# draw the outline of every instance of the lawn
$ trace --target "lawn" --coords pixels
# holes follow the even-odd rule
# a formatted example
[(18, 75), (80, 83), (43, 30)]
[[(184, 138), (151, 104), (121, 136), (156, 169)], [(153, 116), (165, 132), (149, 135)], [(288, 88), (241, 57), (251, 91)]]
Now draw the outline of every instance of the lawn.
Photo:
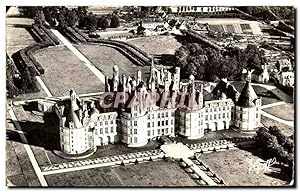
[(52, 94), (56, 96), (68, 95), (68, 91), (73, 88), (78, 94), (89, 93), (95, 92), (104, 91), (104, 84), (83, 64), (70, 50), (63, 46), (58, 46), (54, 47), (47, 48), (35, 54), (34, 56), (38, 62), (42, 65), (45, 70), (45, 73), (42, 77), (42, 79)]
[(144, 51), (149, 54), (160, 55), (165, 54), (169, 55), (169, 54), (173, 55), (174, 54), (176, 49), (180, 47), (181, 47), (181, 43), (178, 42), (175, 38), (176, 37), (169, 35), (171, 36), (157, 36), (141, 37), (127, 40), (129, 41), (126, 41), (136, 46)]
[(10, 56), (20, 50), (26, 47), (35, 43), (36, 43), (32, 36), (30, 34), (26, 29), (26, 28), (30, 28), (32, 23), (33, 23), (33, 20), (28, 18), (23, 18), (15, 17), (17, 18), (9, 17), (7, 18), (6, 19), (6, 51), (8, 54)]
[(290, 121), (294, 121), (294, 106), (295, 108), (294, 104), (290, 103), (285, 104), (281, 105), (280, 105), (263, 109), (262, 110), (266, 112), (282, 119)]
[(248, 151), (239, 149), (233, 149), (235, 150), (224, 151), (211, 153), (203, 154), (199, 157), (205, 164), (209, 166), (211, 170), (222, 178), (227, 186), (278, 186), (283, 185), (287, 182), (282, 178), (277, 178), (274, 173), (264, 173), (248, 172), (249, 163), (248, 159), (258, 160), (257, 159), (263, 160), (261, 158), (256, 156), (252, 154), (251, 150)]
[(45, 176), (49, 186), (96, 186), (100, 187), (115, 186), (198, 186), (195, 180), (191, 179), (189, 175), (179, 166), (177, 162), (161, 160), (158, 161), (148, 162), (132, 165), (121, 166), (115, 167), (101, 168), (97, 168), (86, 170), (71, 172), (60, 174), (51, 175)]
[(141, 70), (142, 74), (142, 78), (146, 80), (150, 73), (150, 67), (144, 67), (138, 66), (133, 63), (125, 56), (117, 50), (113, 48), (101, 45), (93, 44), (83, 44), (79, 45), (73, 45), (90, 60), (104, 75), (108, 75), (111, 80), (113, 73), (113, 69), (112, 69), (115, 64), (119, 67), (119, 69), (120, 79), (124, 73), (127, 77), (128, 75), (136, 77), (137, 73), (137, 70)]
[(267, 127), (272, 126), (277, 126), (282, 132), (284, 134), (287, 136), (289, 136), (293, 134), (294, 134), (294, 127), (291, 127), (287, 125), (283, 124), (269, 118), (262, 115), (261, 118), (261, 123), (265, 126)]

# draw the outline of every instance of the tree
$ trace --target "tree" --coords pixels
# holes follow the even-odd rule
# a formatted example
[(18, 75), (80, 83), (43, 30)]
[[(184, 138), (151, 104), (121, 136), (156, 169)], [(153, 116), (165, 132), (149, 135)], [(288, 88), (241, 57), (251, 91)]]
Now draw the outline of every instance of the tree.
[(105, 29), (109, 27), (110, 23), (110, 21), (105, 17), (99, 17), (97, 23), (97, 27), (100, 28)]
[(75, 27), (75, 26), (78, 21), (78, 17), (75, 11), (75, 10), (71, 11), (68, 11), (66, 15), (66, 23), (69, 25), (67, 26)]
[(86, 27), (89, 31), (89, 33), (96, 31), (97, 27), (97, 22), (98, 22), (97, 18), (93, 15), (89, 15), (88, 17), (87, 15)]
[(36, 6), (25, 6), (23, 7), (23, 6), (18, 8), (20, 8), (21, 15), (22, 15), (29, 18), (33, 18), (37, 15), (36, 14), (40, 8)]
[(78, 6), (77, 13), (78, 15), (82, 14), (83, 15), (87, 15), (88, 10), (87, 12), (88, 6)]
[(63, 13), (59, 13), (58, 18), (58, 24), (59, 22), (58, 26), (62, 28), (66, 26), (67, 25), (65, 17)]
[(40, 26), (43, 26), (45, 22), (45, 17), (43, 11), (44, 10), (38, 10), (35, 15), (34, 18), (33, 17), (35, 23)]
[(119, 27), (120, 25), (119, 17), (117, 15), (113, 15), (111, 19), (110, 27), (113, 28)]

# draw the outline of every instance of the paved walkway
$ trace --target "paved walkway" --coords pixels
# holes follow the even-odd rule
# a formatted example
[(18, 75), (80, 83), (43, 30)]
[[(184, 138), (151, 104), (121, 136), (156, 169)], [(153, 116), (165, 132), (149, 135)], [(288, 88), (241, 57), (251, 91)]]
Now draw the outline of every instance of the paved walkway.
[(262, 115), (269, 118), (274, 120), (280, 123), (282, 123), (291, 127), (294, 127), (294, 121), (289, 121), (281, 119), (275, 116), (263, 111), (261, 111), (261, 115)]
[(119, 166), (123, 163), (124, 165), (128, 164), (132, 164), (138, 161), (138, 163), (147, 162), (149, 162), (150, 158), (153, 160), (158, 159), (162, 159), (165, 154), (160, 150), (158, 149), (159, 150), (154, 150), (138, 152), (113, 156), (104, 157), (92, 159), (80, 160), (75, 161), (56, 164), (45, 166), (42, 167), (43, 172), (41, 173), (44, 175), (48, 175), (68, 172), (77, 171), (95, 168), (104, 167), (110, 167)]
[(218, 185), (208, 176), (189, 158), (194, 156), (194, 152), (187, 147), (188, 146), (181, 144), (183, 143), (178, 143), (176, 144), (171, 144), (163, 145), (159, 148), (166, 154), (166, 157), (171, 157), (175, 159), (182, 159), (184, 163), (185, 163), (204, 181), (209, 185)]
[(76, 55), (76, 57), (82, 61), (97, 77), (101, 82), (105, 83), (105, 77), (90, 61), (78, 50), (58, 31), (54, 29), (51, 29), (51, 30), (58, 39), (71, 51)]
[(52, 97), (53, 95), (52, 94), (43, 81), (40, 77), (41, 76), (37, 76), (35, 77), (43, 89), (46, 93), (48, 97)]
[(262, 105), (261, 108), (262, 109), (268, 108), (280, 105), (286, 104), (286, 102), (282, 101), (278, 102), (277, 102), (265, 105)]
[(15, 126), (18, 131), (19, 135), (21, 139), (24, 144), (23, 145), (27, 153), (31, 163), (38, 178), (41, 184), (41, 186), (48, 186), (48, 185), (43, 175), (35, 157), (32, 150), (28, 144), (28, 140), (27, 139), (22, 131), (20, 124), (19, 124), (14, 112), (12, 108), (9, 109), (9, 114)]

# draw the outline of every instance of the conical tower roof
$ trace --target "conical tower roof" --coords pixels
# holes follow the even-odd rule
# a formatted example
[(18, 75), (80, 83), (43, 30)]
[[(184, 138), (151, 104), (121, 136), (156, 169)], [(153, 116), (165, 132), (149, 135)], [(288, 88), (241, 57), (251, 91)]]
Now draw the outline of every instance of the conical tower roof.
[(236, 105), (238, 106), (245, 107), (255, 107), (254, 100), (257, 99), (257, 96), (250, 82), (248, 81), (246, 81), (246, 83), (241, 93), (237, 103)]
[(74, 124), (74, 128), (79, 128), (83, 126), (79, 119), (78, 115), (77, 114), (77, 113), (79, 109), (78, 104), (77, 106), (76, 95), (75, 91), (71, 90), (70, 93), (70, 104), (69, 113), (67, 117), (67, 121), (69, 122), (73, 122)]

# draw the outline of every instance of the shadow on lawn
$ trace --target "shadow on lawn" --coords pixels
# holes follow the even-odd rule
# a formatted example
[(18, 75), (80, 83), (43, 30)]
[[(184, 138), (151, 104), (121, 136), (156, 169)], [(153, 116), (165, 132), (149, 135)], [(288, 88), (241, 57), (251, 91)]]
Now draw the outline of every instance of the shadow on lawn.
[[(272, 169), (272, 168), (277, 170), (272, 170), (274, 171), (264, 173), (264, 174), (273, 178), (279, 179), (288, 183), (291, 181), (293, 176), (292, 175), (290, 170), (289, 170), (290, 168), (285, 165), (280, 163), (277, 163), (271, 166), (271, 171)], [(256, 156), (266, 161), (272, 158), (274, 158), (274, 155), (272, 154), (266, 153), (263, 149), (256, 145), (254, 145), (250, 147), (243, 147), (239, 146), (239, 149), (250, 152), (254, 156)]]
[[(43, 116), (44, 123), (39, 122), (29, 121), (18, 121), (25, 135), (29, 145), (37, 146), (45, 148), (47, 150), (59, 150), (60, 148), (59, 143), (59, 121), (55, 114), (53, 113), (45, 113)], [(6, 132), (7, 136), (7, 140), (23, 143), (18, 132), (9, 130)]]

